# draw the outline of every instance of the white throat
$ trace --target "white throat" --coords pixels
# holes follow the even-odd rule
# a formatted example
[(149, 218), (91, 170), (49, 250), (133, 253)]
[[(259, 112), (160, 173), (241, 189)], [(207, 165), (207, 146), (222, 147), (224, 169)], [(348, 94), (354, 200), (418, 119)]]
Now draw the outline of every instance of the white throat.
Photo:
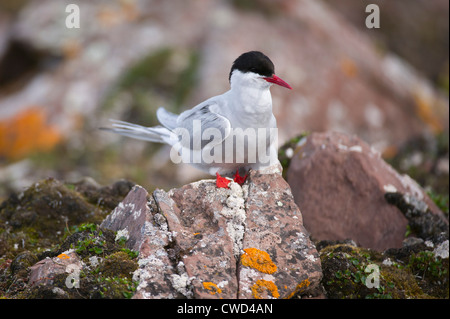
[(251, 124), (256, 123), (261, 127), (267, 124), (270, 120), (272, 116), (272, 100), (270, 90), (269, 91), (271, 84), (263, 79), (257, 74), (251, 72), (243, 73), (238, 70), (234, 70), (230, 80), (231, 84), (230, 96), (232, 101), (230, 106), (233, 110), (236, 116), (240, 117), (245, 121), (250, 121)]

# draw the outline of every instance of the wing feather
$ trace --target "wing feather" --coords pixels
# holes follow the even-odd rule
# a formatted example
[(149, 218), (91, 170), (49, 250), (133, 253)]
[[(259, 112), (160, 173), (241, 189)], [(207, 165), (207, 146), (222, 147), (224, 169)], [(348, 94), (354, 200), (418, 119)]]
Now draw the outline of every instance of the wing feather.
[(177, 127), (174, 132), (181, 135), (184, 134), (188, 134), (189, 140), (186, 137), (182, 143), (183, 147), (193, 150), (198, 150), (206, 145), (213, 146), (222, 143), (226, 137), (230, 134), (231, 126), (230, 121), (225, 117), (214, 111), (215, 108), (217, 108), (217, 104), (212, 101), (206, 101), (190, 110), (184, 112), (178, 116), (177, 123)]

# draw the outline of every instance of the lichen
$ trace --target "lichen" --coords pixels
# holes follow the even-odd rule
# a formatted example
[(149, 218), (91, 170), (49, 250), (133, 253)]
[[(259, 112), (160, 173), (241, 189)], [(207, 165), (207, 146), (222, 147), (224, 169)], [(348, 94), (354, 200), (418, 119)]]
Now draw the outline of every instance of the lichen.
[(227, 227), (226, 229), (229, 235), (233, 242), (233, 252), (236, 257), (238, 257), (242, 249), (242, 245), (244, 236), (246, 223), (245, 224), (246, 216), (245, 205), (247, 192), (246, 190), (247, 186), (242, 186), (232, 181), (229, 185), (229, 190), (227, 190), (228, 196), (224, 206), (220, 214), (227, 219)]
[(241, 264), (244, 266), (253, 268), (263, 273), (270, 274), (276, 272), (277, 268), (275, 264), (271, 259), (269, 254), (267, 252), (260, 250), (256, 248), (246, 248), (241, 256)]
[(208, 290), (211, 295), (219, 294), (222, 293), (222, 290), (215, 284), (211, 282), (203, 282), (202, 284), (204, 288)]
[(301, 282), (302, 283), (297, 284), (297, 285), (292, 293), (289, 294), (286, 298), (288, 299), (293, 298), (293, 297), (302, 293), (309, 287), (310, 283), (309, 279), (306, 279)]
[(279, 294), (277, 286), (271, 281), (260, 279), (261, 280), (257, 280), (255, 284), (251, 287), (253, 297), (256, 299), (263, 299), (271, 297), (275, 298), (279, 298)]
[(0, 121), (0, 156), (10, 160), (16, 160), (24, 157), (33, 152), (38, 152), (47, 151), (51, 149), (62, 140), (62, 136), (60, 129), (47, 123), (47, 119), (48, 115), (42, 106), (34, 106), (20, 112), (12, 118)]

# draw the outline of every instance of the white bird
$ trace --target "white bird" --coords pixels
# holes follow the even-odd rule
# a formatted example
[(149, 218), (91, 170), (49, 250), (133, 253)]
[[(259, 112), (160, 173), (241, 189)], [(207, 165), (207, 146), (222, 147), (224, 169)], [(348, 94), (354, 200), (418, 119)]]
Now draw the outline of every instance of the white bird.
[(217, 186), (228, 184), (220, 174), (224, 175), (235, 174), (235, 181), (242, 183), (246, 180), (239, 175), (238, 170), (259, 169), (273, 164), (278, 163), (277, 148), (277, 128), (276, 119), (272, 111), (272, 100), (270, 90), (272, 83), (291, 89), (290, 85), (275, 75), (273, 62), (265, 55), (257, 51), (252, 51), (241, 54), (233, 63), (229, 76), (230, 90), (221, 95), (215, 96), (178, 115), (170, 112), (161, 107), (157, 110), (156, 116), (162, 125), (154, 127), (146, 127), (121, 121), (113, 120), (112, 128), (105, 129), (132, 138), (153, 142), (169, 144), (172, 148), (171, 157), (174, 162), (185, 162), (191, 164), (201, 170), (217, 176)]

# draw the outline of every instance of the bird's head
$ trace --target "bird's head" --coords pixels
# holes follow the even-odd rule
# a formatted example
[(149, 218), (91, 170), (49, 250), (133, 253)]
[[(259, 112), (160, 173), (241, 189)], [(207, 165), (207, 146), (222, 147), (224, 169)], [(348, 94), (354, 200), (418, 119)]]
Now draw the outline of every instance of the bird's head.
[(231, 85), (250, 86), (260, 88), (269, 88), (271, 84), (276, 84), (292, 90), (291, 86), (279, 77), (275, 75), (274, 65), (268, 57), (259, 51), (251, 51), (241, 54), (234, 62), (230, 70), (229, 78)]

